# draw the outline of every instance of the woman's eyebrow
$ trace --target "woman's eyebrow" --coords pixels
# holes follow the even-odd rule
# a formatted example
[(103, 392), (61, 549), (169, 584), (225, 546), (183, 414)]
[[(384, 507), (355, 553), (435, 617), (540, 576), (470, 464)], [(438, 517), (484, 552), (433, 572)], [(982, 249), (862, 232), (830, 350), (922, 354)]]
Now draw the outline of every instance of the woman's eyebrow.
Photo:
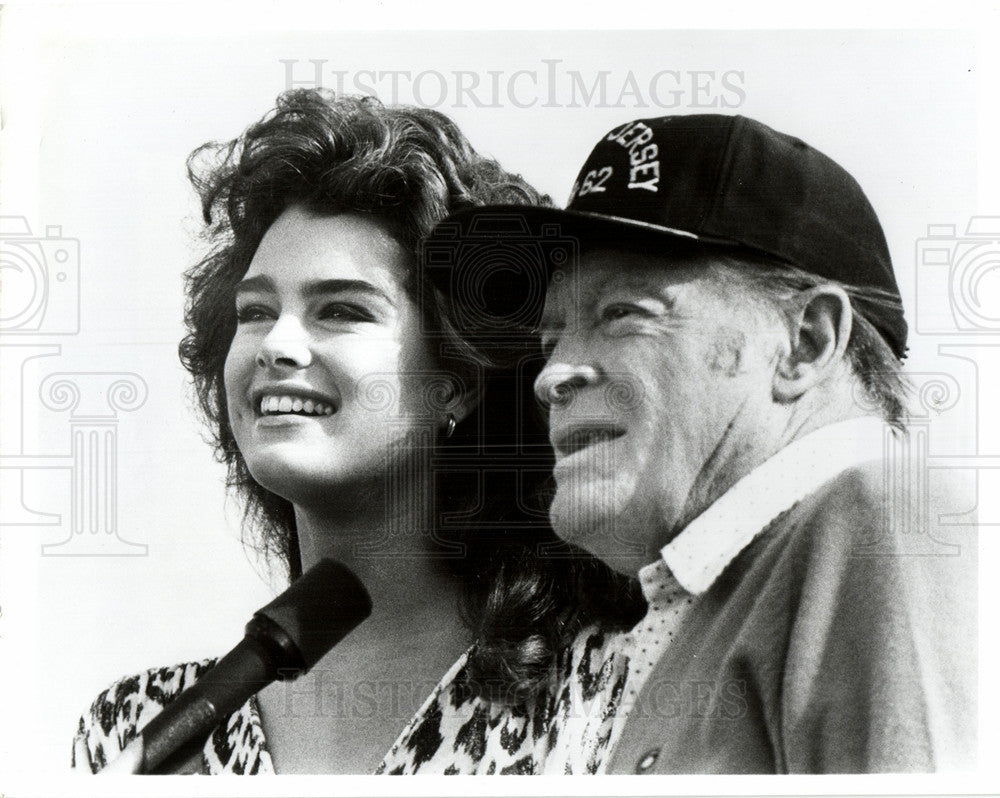
[(304, 290), (304, 294), (309, 297), (348, 292), (359, 292), (381, 300), (396, 308), (396, 302), (381, 288), (365, 280), (331, 278), (308, 283)]
[(275, 289), (273, 281), (267, 275), (259, 275), (254, 277), (241, 280), (235, 287), (234, 292), (236, 294), (254, 292), (268, 292), (273, 293)]
[[(364, 280), (331, 278), (311, 282), (306, 285), (303, 291), (304, 295), (311, 298), (324, 295), (351, 292), (360, 292), (381, 300), (395, 308), (397, 303), (383, 290), (377, 286)], [(235, 294), (258, 292), (265, 293), (273, 293), (277, 291), (272, 279), (266, 275), (258, 275), (241, 281), (235, 286)]]

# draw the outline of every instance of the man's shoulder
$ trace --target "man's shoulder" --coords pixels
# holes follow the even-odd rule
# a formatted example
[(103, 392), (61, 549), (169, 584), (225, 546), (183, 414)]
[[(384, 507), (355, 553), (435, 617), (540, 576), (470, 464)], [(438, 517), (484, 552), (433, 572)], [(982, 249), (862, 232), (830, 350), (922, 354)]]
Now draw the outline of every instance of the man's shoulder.
[[(623, 735), (610, 772), (634, 772), (651, 750), (661, 752), (657, 772), (858, 772), (938, 769), (964, 762), (975, 739), (976, 553), (974, 522), (950, 525), (935, 514), (952, 493), (932, 495), (925, 479), (897, 493), (899, 473), (874, 460), (840, 471), (770, 523), (735, 559), (697, 603), (651, 676), (640, 700), (647, 707), (656, 707), (652, 685), (715, 685), (718, 693), (706, 693), (706, 703), (667, 724), (650, 709), (648, 717), (635, 716)], [(732, 698), (743, 708), (733, 713)]]
[(821, 526), (839, 525), (844, 521), (857, 522), (871, 522), (877, 518), (880, 509), (884, 504), (889, 486), (886, 477), (886, 466), (883, 460), (872, 460), (848, 468), (821, 485), (792, 508), (788, 515), (800, 523), (808, 521)]
[(742, 555), (729, 581), (754, 573), (770, 584), (782, 584), (795, 594), (825, 586), (843, 604), (855, 593), (860, 606), (880, 595), (889, 603), (903, 594), (912, 599), (916, 592), (936, 592), (941, 598), (953, 594), (964, 603), (977, 578), (977, 530), (975, 524), (975, 486), (965, 483), (959, 475), (917, 470), (882, 460), (873, 460), (850, 467), (836, 475), (777, 518)]
[(837, 541), (850, 543), (857, 554), (857, 547), (868, 548), (874, 553), (942, 554), (950, 547), (952, 538), (968, 536), (960, 534), (959, 527), (941, 525), (940, 520), (946, 517), (965, 519), (960, 529), (967, 532), (974, 529), (975, 485), (956, 471), (928, 469), (914, 459), (885, 457), (857, 464), (841, 472), (804, 498), (776, 521), (786, 523), (793, 535), (807, 535), (815, 543), (827, 536), (835, 536)]

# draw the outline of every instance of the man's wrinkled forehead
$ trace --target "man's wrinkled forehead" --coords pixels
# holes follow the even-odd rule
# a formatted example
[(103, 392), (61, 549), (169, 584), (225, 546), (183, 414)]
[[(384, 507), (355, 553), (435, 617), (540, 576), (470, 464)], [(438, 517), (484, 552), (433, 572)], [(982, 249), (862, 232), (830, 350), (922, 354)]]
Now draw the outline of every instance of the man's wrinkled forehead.
[(682, 251), (646, 252), (629, 249), (609, 247), (589, 250), (582, 255), (577, 263), (555, 273), (549, 283), (545, 306), (545, 315), (560, 311), (564, 313), (579, 307), (589, 306), (610, 294), (623, 292), (654, 297), (661, 300), (670, 301), (677, 288), (707, 275), (713, 261), (707, 254), (688, 249)]

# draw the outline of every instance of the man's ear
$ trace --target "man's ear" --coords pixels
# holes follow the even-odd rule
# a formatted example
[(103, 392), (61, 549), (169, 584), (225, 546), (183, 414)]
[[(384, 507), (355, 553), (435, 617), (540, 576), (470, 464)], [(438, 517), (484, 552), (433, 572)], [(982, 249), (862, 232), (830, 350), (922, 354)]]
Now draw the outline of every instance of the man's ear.
[(773, 392), (775, 400), (782, 402), (794, 401), (822, 380), (843, 358), (852, 329), (852, 311), (849, 298), (843, 289), (834, 285), (823, 285), (804, 292), (798, 296), (798, 310), (789, 329), (789, 349), (780, 360), (774, 377)]

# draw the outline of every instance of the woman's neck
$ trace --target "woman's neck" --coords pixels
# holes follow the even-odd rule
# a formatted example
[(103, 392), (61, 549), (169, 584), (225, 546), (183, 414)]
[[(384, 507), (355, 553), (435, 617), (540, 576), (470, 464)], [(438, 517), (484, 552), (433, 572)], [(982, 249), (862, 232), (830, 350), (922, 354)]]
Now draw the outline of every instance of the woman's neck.
[(427, 492), (412, 484), (404, 496), (397, 490), (391, 504), (383, 499), (382, 491), (361, 488), (351, 491), (351, 499), (317, 507), (295, 506), (296, 525), (303, 572), (325, 557), (335, 559), (350, 568), (367, 588), (372, 598), (373, 614), (367, 625), (391, 623), (402, 609), (404, 616), (424, 604), (440, 605), (442, 601), (458, 602), (460, 586), (443, 552), (435, 545), (433, 503), (425, 499)]
[(461, 586), (448, 564), (434, 548), (430, 513), (423, 502), (395, 502), (397, 510), (390, 514), (370, 491), (347, 513), (341, 503), (336, 513), (296, 506), (296, 520), (304, 571), (324, 557), (333, 557), (351, 568), (367, 588), (372, 600), (372, 614), (316, 664), (315, 668), (293, 683), (277, 683), (261, 693), (259, 699), (269, 746), (278, 772), (370, 773), (389, 749), (403, 727), (450, 666), (472, 642), (472, 634), (462, 623), (460, 613)]

